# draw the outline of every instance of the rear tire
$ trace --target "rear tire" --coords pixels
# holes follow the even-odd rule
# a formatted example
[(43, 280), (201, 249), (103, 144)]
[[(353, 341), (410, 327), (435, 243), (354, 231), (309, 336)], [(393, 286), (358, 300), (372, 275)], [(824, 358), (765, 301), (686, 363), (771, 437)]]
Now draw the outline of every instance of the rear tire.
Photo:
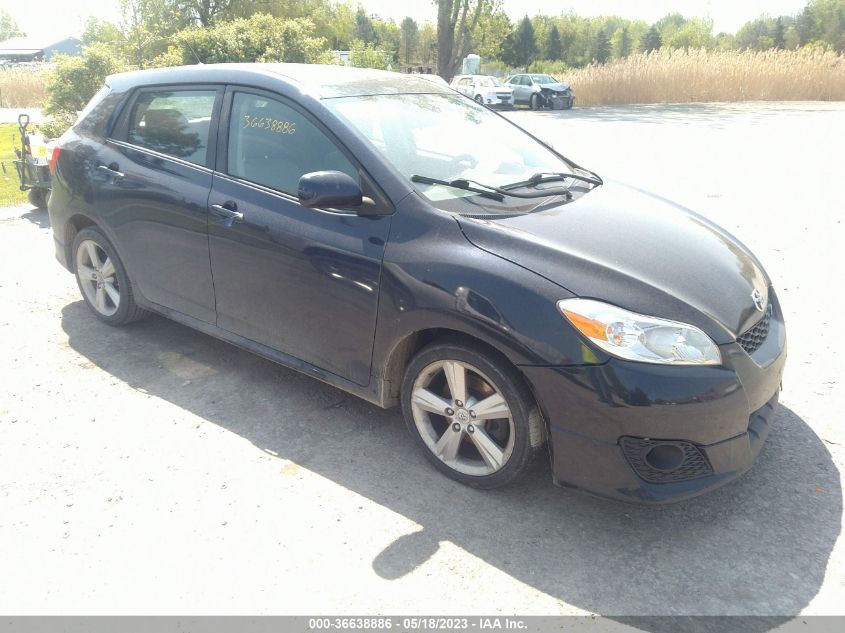
[(457, 343), (435, 343), (421, 350), (408, 365), (403, 380), (401, 398), (403, 413), (408, 429), (428, 460), (443, 474), (463, 484), (480, 489), (497, 488), (511, 483), (523, 475), (545, 440), (544, 424), (533, 398), (522, 378), (512, 366), (479, 347)]
[(86, 303), (98, 319), (110, 325), (121, 326), (144, 318), (149, 313), (137, 306), (127, 272), (114, 247), (99, 228), (92, 226), (81, 230), (76, 236), (72, 244), (73, 268), (79, 288)]

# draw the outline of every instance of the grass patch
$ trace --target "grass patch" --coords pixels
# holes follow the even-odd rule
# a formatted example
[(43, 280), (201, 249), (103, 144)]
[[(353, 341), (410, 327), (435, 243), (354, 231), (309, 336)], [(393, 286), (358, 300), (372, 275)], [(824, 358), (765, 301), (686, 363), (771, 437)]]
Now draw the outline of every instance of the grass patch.
[(19, 190), (19, 180), (12, 161), (16, 159), (13, 148), (19, 145), (19, 133), (17, 124), (0, 124), (0, 207), (15, 205), (25, 202), (27, 193)]

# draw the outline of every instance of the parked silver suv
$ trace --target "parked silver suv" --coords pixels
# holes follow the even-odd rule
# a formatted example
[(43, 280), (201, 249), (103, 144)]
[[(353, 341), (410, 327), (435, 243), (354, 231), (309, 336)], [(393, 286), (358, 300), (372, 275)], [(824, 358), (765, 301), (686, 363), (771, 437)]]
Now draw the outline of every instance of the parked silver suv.
[(552, 109), (571, 109), (574, 103), (574, 98), (570, 85), (559, 81), (555, 78), (546, 74), (532, 74), (527, 73), (514, 75), (506, 79), (505, 84), (513, 89), (514, 104), (528, 104), (533, 111), (544, 107)]

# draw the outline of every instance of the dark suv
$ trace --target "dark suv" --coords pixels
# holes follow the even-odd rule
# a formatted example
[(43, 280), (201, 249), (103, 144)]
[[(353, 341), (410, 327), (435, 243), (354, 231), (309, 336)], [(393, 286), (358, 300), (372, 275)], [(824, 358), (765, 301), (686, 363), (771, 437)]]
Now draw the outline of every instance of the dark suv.
[(451, 478), (484, 489), (513, 481), (542, 447), (549, 446), (555, 481), (631, 502), (660, 502), (685, 498), (719, 486), (749, 468), (765, 437), (777, 399), (785, 358), (785, 332), (779, 302), (761, 265), (736, 239), (698, 215), (653, 196), (603, 180), (474, 100), (423, 79), (380, 71), (324, 66), (252, 64), (198, 66), (112, 75), (52, 155), (53, 192), (49, 205), (58, 261), (76, 275), (83, 297), (99, 320), (124, 326), (154, 311), (341, 388), (385, 408), (400, 404), (410, 432), (431, 462)]

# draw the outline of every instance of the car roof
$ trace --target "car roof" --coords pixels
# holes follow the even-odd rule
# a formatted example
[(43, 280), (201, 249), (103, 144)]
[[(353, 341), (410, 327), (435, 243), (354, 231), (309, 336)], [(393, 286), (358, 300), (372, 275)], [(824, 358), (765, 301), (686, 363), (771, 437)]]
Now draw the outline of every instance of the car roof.
[(383, 94), (436, 93), (453, 94), (448, 88), (412, 75), (380, 70), (321, 64), (265, 63), (227, 63), (223, 64), (203, 64), (136, 71), (114, 75), (107, 78), (107, 83), (113, 87), (130, 88), (148, 85), (158, 85), (172, 83), (246, 83), (258, 79), (275, 79), (294, 85), (318, 98), (326, 98)]

